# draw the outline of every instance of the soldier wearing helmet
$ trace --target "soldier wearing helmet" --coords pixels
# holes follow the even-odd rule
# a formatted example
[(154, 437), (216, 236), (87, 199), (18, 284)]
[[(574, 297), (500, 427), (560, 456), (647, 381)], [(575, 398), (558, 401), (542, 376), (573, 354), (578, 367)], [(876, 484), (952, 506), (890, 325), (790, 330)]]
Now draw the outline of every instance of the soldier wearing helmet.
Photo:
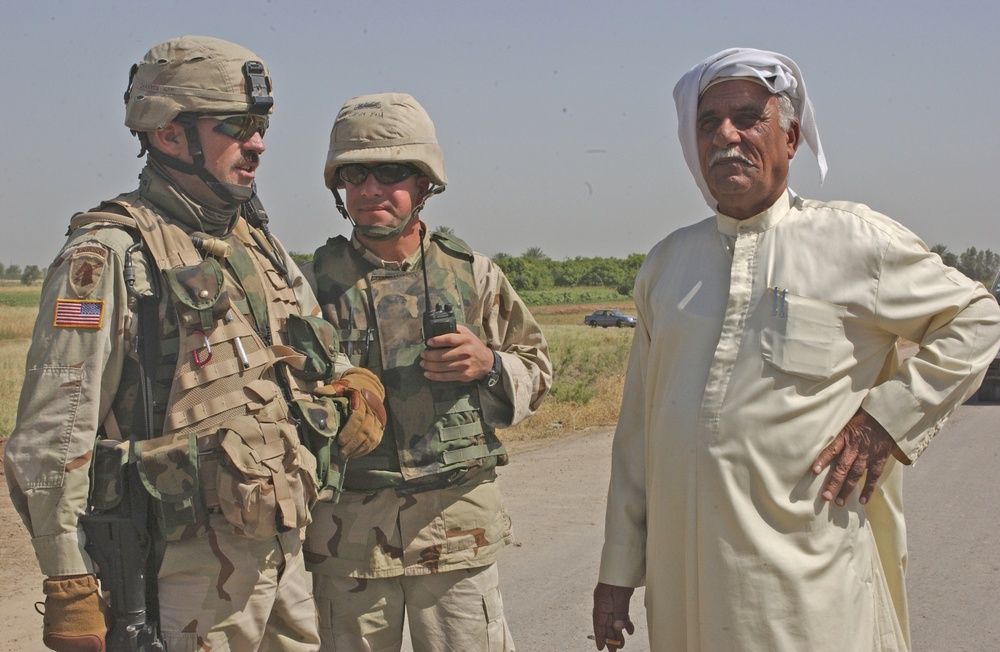
[(371, 454), (346, 466), (344, 491), (337, 502), (318, 502), (306, 538), (307, 567), (312, 571), (323, 649), (400, 649), (404, 611), (416, 651), (514, 649), (503, 611), (495, 560), (499, 549), (512, 541), (511, 525), (496, 483), (496, 467), (507, 463), (507, 455), (495, 430), (513, 425), (533, 413), (550, 387), (552, 372), (545, 339), (533, 318), (497, 265), (445, 231), (428, 233), (420, 217), (426, 201), (446, 188), (447, 178), (433, 123), (419, 103), (408, 94), (390, 93), (354, 97), (342, 107), (333, 126), (324, 177), (342, 215), (353, 224), (352, 238), (335, 237), (317, 250), (311, 267), (304, 270), (317, 293), (325, 318), (336, 327), (342, 351), (357, 365), (374, 371), (386, 386), (387, 433)]
[[(316, 650), (319, 643), (310, 581), (304, 567), (300, 535), (319, 490), (316, 459), (299, 437), (336, 442), (325, 451), (337, 459), (365, 453), (380, 439), (381, 386), (371, 373), (352, 369), (323, 338), (318, 303), (286, 251), (272, 235), (253, 187), (273, 103), (270, 75), (259, 56), (238, 45), (211, 37), (182, 37), (157, 44), (130, 71), (125, 120), (147, 155), (138, 188), (72, 217), (68, 240), (50, 267), (43, 289), (15, 427), (5, 450), (5, 468), (11, 496), (30, 533), (45, 581), (44, 644), (55, 650), (99, 650), (108, 649), (193, 650), (223, 649)], [(140, 540), (138, 562), (108, 553), (104, 532), (123, 549)], [(126, 574), (147, 585), (126, 595), (116, 581)], [(307, 411), (323, 433), (304, 434)], [(121, 620), (139, 613), (138, 627), (126, 627)], [(130, 599), (146, 597), (137, 612)], [(108, 598), (116, 621), (108, 623)], [(113, 520), (128, 506), (124, 520)]]

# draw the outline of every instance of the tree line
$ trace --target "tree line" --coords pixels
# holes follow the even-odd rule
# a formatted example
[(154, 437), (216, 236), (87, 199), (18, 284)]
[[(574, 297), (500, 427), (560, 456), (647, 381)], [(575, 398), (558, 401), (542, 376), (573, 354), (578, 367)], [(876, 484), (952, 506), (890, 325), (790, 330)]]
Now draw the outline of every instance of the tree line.
[[(566, 287), (597, 286), (614, 289), (624, 296), (631, 296), (636, 274), (645, 258), (645, 254), (633, 254), (625, 258), (577, 257), (560, 261), (551, 260), (539, 247), (531, 247), (518, 257), (499, 252), (491, 258), (504, 271), (516, 291), (541, 290)], [(989, 288), (1000, 269), (1000, 254), (971, 247), (961, 254), (949, 252), (946, 246), (938, 244), (930, 249), (939, 255), (944, 263), (957, 269), (970, 278), (981, 282)]]
[[(492, 259), (503, 271), (517, 291), (580, 287), (601, 287), (613, 289), (625, 297), (631, 296), (635, 277), (646, 254), (632, 254), (623, 259), (611, 257), (575, 257), (559, 261), (553, 260), (538, 247), (531, 247), (517, 257), (501, 252), (493, 255)], [(937, 244), (930, 249), (941, 257), (944, 263), (957, 269), (970, 278), (989, 286), (1000, 269), (1000, 254), (971, 247), (961, 254), (950, 252), (945, 245)], [(39, 281), (44, 277), (46, 270), (35, 265), (20, 266), (13, 264), (5, 266), (0, 262), (0, 279), (30, 284)], [(302, 264), (312, 259), (312, 254), (290, 253), (297, 264)], [(439, 226), (436, 230), (450, 235), (453, 231), (449, 227)]]
[(25, 285), (29, 285), (39, 281), (44, 277), (47, 268), (41, 268), (36, 265), (27, 265), (23, 269), (18, 265), (14, 264), (6, 265), (0, 263), (0, 279), (19, 282)]
[(970, 278), (981, 282), (989, 288), (1000, 267), (1000, 255), (988, 250), (979, 250), (975, 247), (971, 247), (961, 254), (957, 255), (948, 251), (946, 246), (938, 244), (933, 246), (930, 250), (940, 255), (944, 263), (957, 269)]

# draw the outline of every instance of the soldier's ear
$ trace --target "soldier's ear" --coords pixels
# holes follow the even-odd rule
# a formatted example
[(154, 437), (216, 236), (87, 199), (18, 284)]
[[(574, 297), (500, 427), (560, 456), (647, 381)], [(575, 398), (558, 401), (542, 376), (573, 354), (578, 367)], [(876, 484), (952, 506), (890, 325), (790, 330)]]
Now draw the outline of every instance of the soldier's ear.
[(424, 175), (420, 175), (417, 180), (417, 185), (420, 196), (422, 196), (429, 190), (431, 183), (430, 178)]
[(170, 122), (163, 127), (154, 131), (148, 132), (149, 139), (152, 146), (166, 154), (173, 157), (180, 157), (187, 153), (187, 149), (186, 136), (183, 127), (175, 122)]

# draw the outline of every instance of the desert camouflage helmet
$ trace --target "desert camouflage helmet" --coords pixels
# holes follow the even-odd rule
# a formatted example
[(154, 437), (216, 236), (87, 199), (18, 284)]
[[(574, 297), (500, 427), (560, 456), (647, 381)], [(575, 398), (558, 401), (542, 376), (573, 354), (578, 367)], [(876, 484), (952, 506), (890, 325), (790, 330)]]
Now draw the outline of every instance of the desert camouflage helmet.
[(344, 184), (335, 174), (338, 167), (352, 163), (409, 163), (420, 169), (435, 184), (443, 188), (447, 183), (442, 152), (437, 142), (434, 125), (424, 108), (411, 95), (400, 93), (384, 93), (356, 97), (346, 102), (338, 114), (331, 133), (329, 150), (324, 175), (326, 186), (332, 190), (343, 188)]
[(260, 57), (240, 45), (216, 38), (195, 36), (183, 36), (155, 45), (130, 72), (129, 87), (125, 94), (126, 110), (125, 125), (135, 132), (145, 132), (160, 129), (182, 113), (205, 114), (236, 114), (240, 113), (269, 114), (273, 106), (270, 76)]

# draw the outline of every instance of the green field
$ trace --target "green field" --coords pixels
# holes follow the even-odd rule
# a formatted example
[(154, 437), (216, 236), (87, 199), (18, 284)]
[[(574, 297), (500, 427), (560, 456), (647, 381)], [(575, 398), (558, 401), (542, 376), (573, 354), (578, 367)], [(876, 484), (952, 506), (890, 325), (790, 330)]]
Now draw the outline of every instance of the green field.
[[(506, 436), (516, 439), (537, 437), (563, 429), (580, 429), (592, 426), (614, 424), (617, 419), (627, 357), (633, 329), (592, 329), (583, 326), (583, 317), (597, 308), (619, 308), (634, 314), (634, 305), (613, 291), (607, 291), (606, 297), (597, 293), (594, 288), (578, 288), (556, 294), (578, 302), (533, 306), (532, 311), (539, 322), (548, 341), (555, 371), (552, 389), (536, 415), (508, 431)], [(6, 438), (14, 426), (16, 407), (24, 372), (24, 363), (37, 311), (40, 286), (0, 285), (0, 438)]]

